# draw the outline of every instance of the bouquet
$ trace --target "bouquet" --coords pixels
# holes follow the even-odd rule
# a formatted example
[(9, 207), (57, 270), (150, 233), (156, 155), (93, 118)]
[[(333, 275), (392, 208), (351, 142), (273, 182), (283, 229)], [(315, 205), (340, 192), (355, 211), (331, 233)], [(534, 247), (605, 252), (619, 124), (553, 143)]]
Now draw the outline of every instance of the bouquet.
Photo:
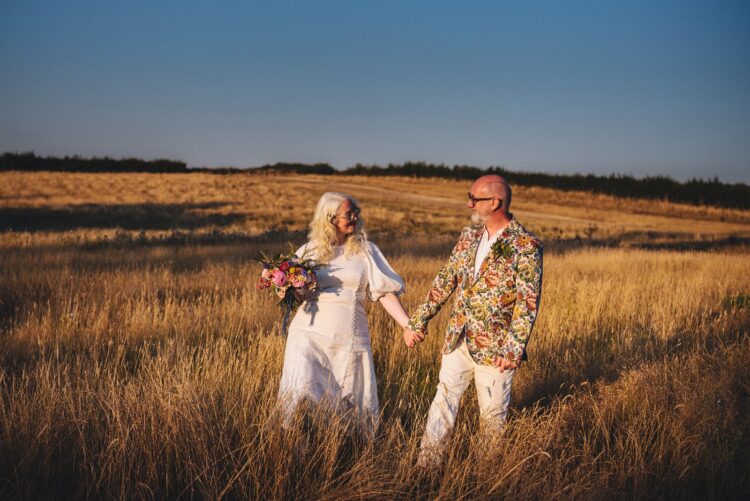
[(320, 266), (311, 259), (305, 257), (306, 252), (302, 257), (298, 257), (292, 252), (269, 258), (266, 254), (261, 252), (262, 258), (258, 261), (263, 265), (263, 269), (256, 285), (256, 289), (271, 289), (280, 298), (279, 305), (283, 310), (281, 334), (286, 335), (290, 315), (302, 302), (302, 296), (307, 291), (311, 292), (317, 290), (317, 282), (316, 271)]

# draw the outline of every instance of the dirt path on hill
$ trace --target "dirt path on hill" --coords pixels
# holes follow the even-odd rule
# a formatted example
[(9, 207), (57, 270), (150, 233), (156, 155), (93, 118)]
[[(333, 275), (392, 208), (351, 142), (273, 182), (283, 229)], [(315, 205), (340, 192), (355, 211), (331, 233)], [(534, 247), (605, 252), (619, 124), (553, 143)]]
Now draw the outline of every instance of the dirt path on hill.
[[(465, 202), (450, 198), (399, 191), (394, 189), (343, 182), (329, 182), (325, 180), (313, 179), (300, 176), (296, 176), (287, 178), (307, 184), (313, 183), (321, 185), (334, 186), (340, 186), (348, 189), (367, 192), (383, 194), (391, 196), (395, 194), (404, 199), (426, 202), (437, 202), (457, 206), (465, 206)], [(598, 221), (587, 219), (541, 212), (519, 209), (520, 212), (527, 216), (583, 224), (597, 224), (601, 225), (603, 221)]]

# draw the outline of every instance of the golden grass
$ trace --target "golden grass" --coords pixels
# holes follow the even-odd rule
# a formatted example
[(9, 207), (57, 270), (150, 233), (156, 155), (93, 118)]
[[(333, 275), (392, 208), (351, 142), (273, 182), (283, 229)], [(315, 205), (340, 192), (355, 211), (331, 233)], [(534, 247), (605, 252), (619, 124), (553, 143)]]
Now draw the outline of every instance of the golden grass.
[[(469, 182), (436, 179), (388, 178), (367, 178), (347, 176), (305, 176), (178, 174), (105, 174), (4, 172), (0, 176), (0, 229), (10, 228), (17, 231), (3, 235), (2, 245), (34, 245), (111, 240), (117, 238), (154, 238), (186, 231), (193, 235), (217, 234), (237, 236), (263, 236), (280, 230), (304, 232), (318, 198), (324, 191), (339, 190), (355, 195), (365, 207), (368, 227), (374, 234), (409, 233), (432, 237), (439, 235), (455, 237), (467, 220), (465, 201)], [(613, 239), (620, 243), (712, 241), (729, 237), (750, 238), (750, 212), (643, 200), (626, 200), (609, 196), (532, 187), (515, 187), (512, 211), (548, 243), (558, 240), (580, 239), (584, 240)]]
[[(302, 415), (294, 432), (282, 433), (274, 406), (284, 346), (272, 297), (253, 288), (258, 251), (283, 249), (288, 238), (299, 244), (314, 202), (326, 186), (352, 192), (360, 199), (374, 238), (407, 282), (406, 308), (417, 306), (466, 218), (460, 202), (467, 183), (402, 179), (279, 178), (262, 176), (18, 174), (1, 175), (0, 203), (13, 229), (0, 235), (0, 498), (104, 497), (109, 498), (220, 497), (266, 499), (460, 498), (741, 497), (749, 487), (750, 456), (748, 311), (750, 255), (744, 246), (722, 247), (700, 253), (638, 249), (634, 244), (674, 241), (665, 235), (683, 223), (685, 240), (703, 242), (748, 234), (747, 213), (652, 202), (634, 203), (647, 216), (633, 215), (629, 201), (527, 188), (516, 190), (517, 216), (548, 241), (541, 312), (528, 349), (530, 359), (516, 374), (510, 421), (502, 440), (488, 445), (478, 433), (474, 390), (468, 390), (444, 466), (424, 473), (414, 469), (417, 445), (436, 382), (447, 309), (431, 324), (429, 338), (413, 352), (402, 345), (395, 324), (378, 305), (370, 305), (370, 321), (383, 421), (375, 441), (367, 442), (350, 430), (347, 420), (319, 408)], [(583, 231), (587, 225), (559, 217), (591, 219), (595, 214), (620, 245), (600, 249)], [(563, 245), (578, 233), (582, 246)], [(640, 232), (638, 238), (622, 238), (625, 232)], [(284, 186), (297, 188), (291, 199)]]

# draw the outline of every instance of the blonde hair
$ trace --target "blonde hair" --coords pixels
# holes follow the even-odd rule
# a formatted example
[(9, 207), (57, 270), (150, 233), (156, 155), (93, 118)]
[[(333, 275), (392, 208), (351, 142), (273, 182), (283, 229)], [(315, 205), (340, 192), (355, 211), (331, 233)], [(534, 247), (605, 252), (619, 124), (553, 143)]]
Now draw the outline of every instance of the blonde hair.
[[(338, 209), (344, 201), (349, 200), (353, 208), (360, 209), (359, 204), (351, 196), (337, 192), (325, 192), (318, 201), (312, 220), (309, 225), (310, 229), (308, 236), (312, 248), (315, 252), (315, 260), (321, 263), (328, 263), (333, 255), (336, 242), (336, 230), (334, 224), (334, 218)], [(364, 219), (358, 217), (355, 230), (346, 240), (344, 246), (346, 256), (363, 252), (367, 241), (367, 236), (364, 226)]]

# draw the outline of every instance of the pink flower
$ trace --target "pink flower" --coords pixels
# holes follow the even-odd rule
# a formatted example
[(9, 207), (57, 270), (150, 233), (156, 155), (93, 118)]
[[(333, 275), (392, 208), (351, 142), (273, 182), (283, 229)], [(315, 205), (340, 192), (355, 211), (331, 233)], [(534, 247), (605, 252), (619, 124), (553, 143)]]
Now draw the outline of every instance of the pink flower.
[(293, 287), (298, 288), (300, 288), (304, 286), (305, 285), (305, 281), (304, 277), (301, 277), (301, 279), (297, 277), (294, 277), (299, 279), (297, 279), (292, 281), (292, 283)]
[(283, 272), (283, 271), (278, 270), (274, 272), (273, 271), (272, 279), (271, 279), (274, 284), (279, 287), (283, 286), (286, 281), (286, 276)]
[(272, 276), (272, 272), (271, 269), (267, 268), (264, 268), (261, 274), (261, 276), (263, 279), (270, 280)]

